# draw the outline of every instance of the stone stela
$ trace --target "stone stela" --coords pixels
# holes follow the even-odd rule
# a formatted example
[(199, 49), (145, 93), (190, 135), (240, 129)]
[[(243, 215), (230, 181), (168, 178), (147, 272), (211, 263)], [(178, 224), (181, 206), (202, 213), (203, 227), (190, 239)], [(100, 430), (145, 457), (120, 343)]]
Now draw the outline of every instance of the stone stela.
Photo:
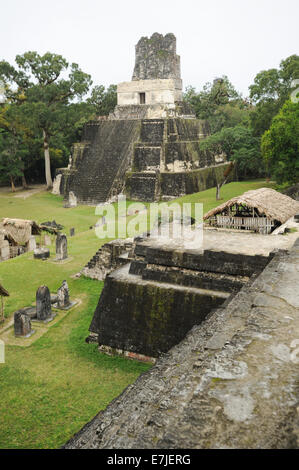
[(67, 284), (66, 280), (64, 280), (61, 287), (58, 289), (57, 294), (57, 308), (64, 308), (69, 306), (70, 305), (69, 292), (68, 284)]
[(56, 260), (60, 260), (60, 261), (64, 260), (68, 258), (67, 247), (67, 238), (65, 234), (58, 234), (56, 240)]
[(66, 280), (64, 280), (61, 285), (57, 291), (57, 295), (55, 297), (55, 302), (53, 306), (55, 308), (63, 310), (68, 310), (77, 304), (77, 300), (71, 301), (70, 296), (68, 284)]
[(37, 291), (36, 294), (36, 316), (38, 321), (41, 321), (46, 322), (50, 321), (55, 317), (52, 313), (51, 302), (51, 297), (49, 289), (47, 286), (40, 286)]
[(20, 309), (14, 313), (14, 333), (16, 337), (22, 337), (27, 338), (31, 336), (34, 332), (34, 330), (32, 330), (31, 324), (31, 320), (29, 315), (27, 315), (26, 310), (22, 309)]

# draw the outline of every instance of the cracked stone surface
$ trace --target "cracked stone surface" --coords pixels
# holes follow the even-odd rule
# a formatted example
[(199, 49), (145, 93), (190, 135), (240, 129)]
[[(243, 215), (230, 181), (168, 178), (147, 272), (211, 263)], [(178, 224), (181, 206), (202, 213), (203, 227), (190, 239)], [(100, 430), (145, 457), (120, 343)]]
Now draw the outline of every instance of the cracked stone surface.
[(299, 379), (299, 237), (290, 251), (277, 253), (260, 275), (236, 295), (226, 307), (218, 308), (200, 325), (193, 328), (183, 341), (158, 360), (155, 366), (141, 376), (104, 410), (100, 413), (66, 444), (66, 448), (155, 448), (159, 449), (176, 448), (297, 448), (299, 441)]

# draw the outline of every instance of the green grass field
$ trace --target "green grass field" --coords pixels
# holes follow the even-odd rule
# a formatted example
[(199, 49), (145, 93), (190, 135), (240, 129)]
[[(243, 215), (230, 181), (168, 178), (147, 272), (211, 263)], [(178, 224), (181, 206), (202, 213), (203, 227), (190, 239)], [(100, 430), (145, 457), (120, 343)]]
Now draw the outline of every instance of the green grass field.
[[(0, 448), (56, 448), (64, 443), (99, 411), (105, 408), (110, 401), (118, 395), (144, 371), (148, 369), (148, 365), (120, 358), (109, 357), (98, 352), (96, 345), (86, 344), (85, 340), (91, 319), (104, 283), (85, 278), (75, 279), (70, 277), (81, 269), (105, 240), (99, 240), (89, 227), (95, 224), (98, 218), (93, 207), (81, 206), (71, 209), (63, 209), (62, 198), (45, 192), (38, 193), (26, 199), (16, 198), (14, 194), (0, 192), (0, 217), (10, 217), (34, 219), (39, 223), (54, 219), (65, 227), (64, 231), (68, 234), (70, 227), (75, 227), (76, 235), (68, 240), (68, 251), (72, 261), (60, 265), (46, 261), (34, 260), (31, 253), (0, 263), (0, 281), (10, 294), (5, 304), (5, 313), (8, 321), (14, 311), (34, 302), (37, 288), (43, 284), (48, 285), (51, 291), (55, 292), (65, 278), (68, 282), (72, 298), (80, 298), (83, 302), (67, 314), (29, 347), (6, 346), (5, 364), (0, 364)], [(228, 184), (222, 188), (222, 202), (247, 190), (268, 186), (263, 180)], [(219, 204), (215, 199), (215, 188), (178, 199), (177, 202), (204, 202), (204, 213)], [(51, 248), (52, 259), (55, 252), (54, 238)]]

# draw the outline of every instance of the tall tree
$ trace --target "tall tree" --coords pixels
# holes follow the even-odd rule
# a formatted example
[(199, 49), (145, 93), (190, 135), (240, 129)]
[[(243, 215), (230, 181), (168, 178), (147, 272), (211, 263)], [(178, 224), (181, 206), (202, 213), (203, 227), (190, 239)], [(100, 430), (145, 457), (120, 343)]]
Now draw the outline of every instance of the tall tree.
[(75, 99), (80, 99), (87, 93), (92, 82), (89, 75), (81, 71), (77, 64), (73, 63), (70, 65), (61, 55), (53, 54), (49, 52), (41, 56), (36, 52), (26, 52), (25, 54), (16, 56), (17, 69), (4, 61), (0, 62), (0, 78), (7, 84), (13, 85), (7, 88), (7, 97), (14, 102), (22, 100), (28, 120), (30, 120), (32, 128), (42, 134), (45, 163), (45, 173), (47, 186), (50, 190), (52, 183), (50, 160), (50, 140), (59, 130), (57, 124), (60, 120), (60, 116), (64, 114), (67, 106)]
[(23, 149), (18, 137), (8, 130), (3, 129), (5, 128), (0, 128), (0, 181), (4, 182), (8, 179), (10, 182), (12, 191), (15, 192), (15, 178), (22, 177), (23, 175), (24, 167), (21, 154), (22, 154)]
[(28, 162), (28, 157), (30, 153), (29, 144), (32, 138), (32, 133), (26, 122), (22, 107), (16, 103), (11, 103), (7, 102), (1, 105), (0, 106), (0, 131), (2, 131), (2, 144), (4, 138), (5, 145), (10, 147), (5, 148), (2, 146), (2, 153), (6, 150), (6, 154), (13, 158), (18, 157), (21, 163), (19, 166), (21, 172), (22, 184), (23, 188), (27, 189), (27, 184), (24, 171)]
[(201, 142), (200, 147), (202, 151), (208, 151), (214, 154), (219, 154), (223, 153), (227, 156), (228, 160), (233, 161), (235, 165), (236, 175), (242, 178), (248, 178), (264, 176), (265, 172), (265, 168), (263, 160), (261, 157), (260, 146), (260, 139), (254, 136), (249, 128), (239, 125), (231, 128), (224, 128), (220, 131), (208, 137)]
[(208, 120), (212, 133), (218, 132), (224, 127), (232, 127), (238, 124), (247, 122), (249, 118), (249, 103), (239, 94), (226, 76), (214, 80), (213, 83), (206, 83), (201, 91), (197, 93), (194, 87), (187, 87), (183, 98), (194, 110), (197, 118)]
[(117, 103), (117, 89), (116, 85), (111, 84), (106, 90), (103, 85), (95, 86), (92, 90), (90, 98), (87, 99), (87, 103), (93, 106), (96, 115), (109, 115), (110, 112), (113, 111)]
[(270, 126), (272, 120), (284, 103), (290, 96), (291, 92), (294, 88), (292, 84), (295, 79), (299, 79), (299, 55), (293, 55), (281, 61), (279, 69), (271, 69), (259, 72), (256, 76), (253, 84), (249, 87), (250, 91), (250, 97), (255, 106), (252, 111), (250, 116), (251, 126), (255, 135), (260, 137)]
[(284, 183), (290, 183), (288, 184), (298, 183), (299, 179), (299, 103), (294, 103), (287, 101), (272, 122), (270, 129), (263, 134), (261, 147), (263, 156), (265, 160), (270, 173), (276, 180), (279, 184)]

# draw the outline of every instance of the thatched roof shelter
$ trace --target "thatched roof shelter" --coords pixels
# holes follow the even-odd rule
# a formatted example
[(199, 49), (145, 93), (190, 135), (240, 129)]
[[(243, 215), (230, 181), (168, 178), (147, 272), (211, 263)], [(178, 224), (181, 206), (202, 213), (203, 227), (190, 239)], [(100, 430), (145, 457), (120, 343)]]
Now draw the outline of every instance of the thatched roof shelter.
[(6, 290), (0, 283), (0, 295), (1, 297), (5, 297), (9, 296), (8, 290), (7, 292)]
[(27, 243), (32, 235), (38, 235), (42, 232), (39, 226), (35, 221), (29, 220), (19, 219), (3, 218), (0, 224), (0, 230), (6, 235), (4, 236), (17, 245), (21, 245)]
[(234, 217), (239, 215), (238, 213), (234, 214), (233, 209), (237, 207), (239, 211), (243, 209), (248, 212), (240, 215), (243, 217), (245, 216), (258, 218), (264, 217), (277, 223), (282, 224), (299, 212), (299, 202), (270, 188), (263, 188), (255, 190), (250, 190), (239, 196), (235, 197), (204, 214), (204, 220), (206, 220), (222, 214), (230, 215)]

